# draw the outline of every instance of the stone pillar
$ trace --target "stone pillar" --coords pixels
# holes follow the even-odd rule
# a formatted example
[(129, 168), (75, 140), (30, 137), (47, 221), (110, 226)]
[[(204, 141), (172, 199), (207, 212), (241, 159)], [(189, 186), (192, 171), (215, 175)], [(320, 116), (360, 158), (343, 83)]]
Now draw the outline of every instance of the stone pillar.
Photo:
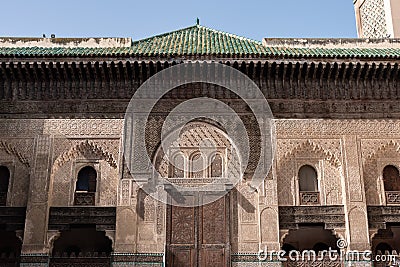
[(344, 145), (344, 174), (346, 193), (346, 204), (345, 208), (347, 229), (348, 249), (355, 250), (370, 250), (369, 235), (367, 213), (367, 209), (364, 188), (364, 183), (361, 170), (362, 166), (359, 144), (357, 140), (356, 136), (345, 136), (343, 141)]
[(279, 229), (279, 222), (277, 190), (277, 182), (276, 175), (269, 175), (263, 184), (264, 190), (260, 190), (259, 203), (260, 217), (260, 221), (261, 245), (261, 249), (265, 250), (265, 246), (269, 250), (273, 250), (277, 251), (280, 250)]
[(49, 193), (51, 162), (52, 138), (46, 135), (40, 135), (35, 138), (35, 151), (33, 165), (31, 171), (28, 201), (22, 250), (21, 261), (21, 266), (47, 266), (49, 251), (47, 239), (48, 220), (49, 202), (48, 204)]
[(122, 179), (120, 182), (118, 204), (116, 211), (116, 227), (115, 238), (114, 253), (132, 253), (136, 252), (137, 225), (137, 215), (136, 210), (131, 201), (132, 189), (134, 181), (131, 179)]

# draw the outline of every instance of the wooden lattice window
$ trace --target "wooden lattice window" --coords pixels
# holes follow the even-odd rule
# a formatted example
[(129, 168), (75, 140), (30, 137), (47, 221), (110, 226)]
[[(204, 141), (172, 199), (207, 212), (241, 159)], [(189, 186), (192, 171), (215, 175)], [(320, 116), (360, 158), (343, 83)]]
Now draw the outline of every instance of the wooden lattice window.
[(392, 165), (387, 165), (383, 170), (382, 177), (383, 175), (384, 189), (385, 189), (386, 201), (387, 204), (394, 204), (399, 205), (400, 203), (400, 177), (398, 168)]
[(223, 174), (223, 160), (221, 155), (217, 153), (211, 157), (211, 177), (221, 177)]
[(309, 165), (303, 165), (299, 170), (299, 190), (302, 191), (314, 192), (318, 191), (317, 174), (316, 170), (311, 166)]
[(399, 171), (395, 166), (391, 165), (387, 165), (383, 170), (383, 177), (384, 187), (385, 191), (400, 191), (400, 182)]
[(300, 203), (300, 204), (304, 205), (308, 205), (319, 204), (320, 202), (318, 188), (318, 184), (317, 173), (315, 169), (311, 166), (309, 165), (303, 165), (299, 170), (298, 176), (299, 178)]
[(74, 201), (74, 205), (95, 205), (95, 196), (97, 181), (97, 173), (94, 168), (90, 166), (86, 166), (79, 171), (76, 183), (76, 188)]
[(190, 173), (191, 173), (190, 177), (193, 178), (203, 178), (205, 177), (204, 166), (204, 160), (203, 156), (200, 152), (196, 152), (192, 154), (190, 158)]
[(185, 159), (183, 155), (179, 153), (173, 157), (172, 172), (171, 177), (176, 178), (184, 178), (185, 176)]

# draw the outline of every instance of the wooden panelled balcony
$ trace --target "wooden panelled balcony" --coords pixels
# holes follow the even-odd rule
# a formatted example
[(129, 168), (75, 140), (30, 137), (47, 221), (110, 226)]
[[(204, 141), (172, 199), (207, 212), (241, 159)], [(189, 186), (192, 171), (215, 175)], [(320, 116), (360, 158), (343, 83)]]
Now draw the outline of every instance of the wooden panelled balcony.
[(315, 192), (303, 191), (304, 192), (300, 192), (300, 205), (319, 205), (320, 203), (320, 196), (319, 192)]
[(386, 193), (386, 203), (389, 204), (398, 204), (399, 206), (400, 202), (400, 191), (388, 191), (384, 192)]
[(74, 205), (79, 206), (95, 206), (95, 193), (97, 192), (76, 191), (74, 197)]

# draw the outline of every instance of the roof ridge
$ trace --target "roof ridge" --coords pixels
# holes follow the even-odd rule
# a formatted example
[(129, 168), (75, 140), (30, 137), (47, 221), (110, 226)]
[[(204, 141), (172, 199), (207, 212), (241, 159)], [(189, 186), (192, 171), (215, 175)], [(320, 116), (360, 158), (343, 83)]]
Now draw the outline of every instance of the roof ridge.
[(152, 39), (158, 37), (162, 37), (182, 31), (197, 27), (198, 25), (194, 25), (190, 26), (175, 30), (151, 36), (141, 39), (133, 41), (132, 44), (133, 44), (146, 41), (149, 39)]
[(238, 38), (245, 41), (250, 41), (256, 43), (260, 45), (262, 45), (262, 42), (246, 37), (231, 33), (224, 31), (211, 28), (206, 26), (200, 25), (194, 25), (197, 26), (199, 28), (204, 28), (204, 29), (212, 31), (217, 33), (221, 33), (229, 36), (232, 37)]
[(248, 41), (254, 43), (258, 45), (262, 45), (262, 42), (249, 38), (235, 34), (220, 30), (201, 25), (197, 24), (194, 25), (175, 30), (168, 32), (163, 33), (148, 37), (142, 39), (136, 40), (132, 42), (132, 46), (137, 43), (144, 42), (150, 39), (158, 38), (173, 34), (175, 33), (184, 31), (196, 28), (201, 29), (203, 29), (214, 32), (214, 33), (227, 35), (230, 37), (236, 38), (244, 41)]

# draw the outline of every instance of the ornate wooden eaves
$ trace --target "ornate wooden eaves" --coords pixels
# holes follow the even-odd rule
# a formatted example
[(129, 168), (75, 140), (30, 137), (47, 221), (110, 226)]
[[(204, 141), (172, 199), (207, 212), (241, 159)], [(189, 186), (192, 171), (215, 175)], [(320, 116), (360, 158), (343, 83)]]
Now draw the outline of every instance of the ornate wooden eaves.
[(372, 229), (386, 229), (388, 223), (389, 224), (398, 224), (400, 221), (400, 206), (396, 206), (395, 205), (391, 206), (369, 206), (367, 207), (369, 228)]
[(96, 229), (101, 231), (108, 230), (115, 230), (116, 220), (116, 207), (51, 207), (49, 215), (49, 230), (67, 230), (73, 225), (78, 225), (87, 224), (96, 225)]
[(0, 225), (6, 226), (5, 227), (5, 229), (11, 231), (19, 230), (23, 230), (25, 226), (26, 208), (27, 207), (0, 207)]
[[(312, 117), (335, 118), (400, 118), (400, 108), (397, 102), (400, 95), (400, 80), (399, 63), (395, 61), (316, 61), (293, 59), (292, 60), (234, 61), (226, 60), (220, 62), (246, 73), (258, 86), (268, 100), (275, 116), (281, 118), (308, 118)], [(45, 61), (13, 61), (0, 63), (0, 113), (5, 117), (9, 114), (39, 114), (43, 117), (53, 117), (62, 114), (84, 113), (102, 117), (106, 114), (115, 114), (108, 117), (121, 117), (130, 99), (139, 86), (151, 76), (160, 71), (185, 61), (128, 61), (123, 59), (116, 61)], [(168, 95), (169, 98), (192, 98), (196, 89), (188, 86), (181, 93)], [(223, 93), (215, 98), (238, 99), (236, 95)], [(196, 63), (190, 63), (192, 68), (196, 68)], [(223, 74), (229, 77), (229, 73)]]
[(336, 229), (345, 228), (345, 215), (343, 206), (279, 206), (279, 225), (280, 229), (298, 229), (299, 225), (306, 224), (324, 224), (324, 229)]

